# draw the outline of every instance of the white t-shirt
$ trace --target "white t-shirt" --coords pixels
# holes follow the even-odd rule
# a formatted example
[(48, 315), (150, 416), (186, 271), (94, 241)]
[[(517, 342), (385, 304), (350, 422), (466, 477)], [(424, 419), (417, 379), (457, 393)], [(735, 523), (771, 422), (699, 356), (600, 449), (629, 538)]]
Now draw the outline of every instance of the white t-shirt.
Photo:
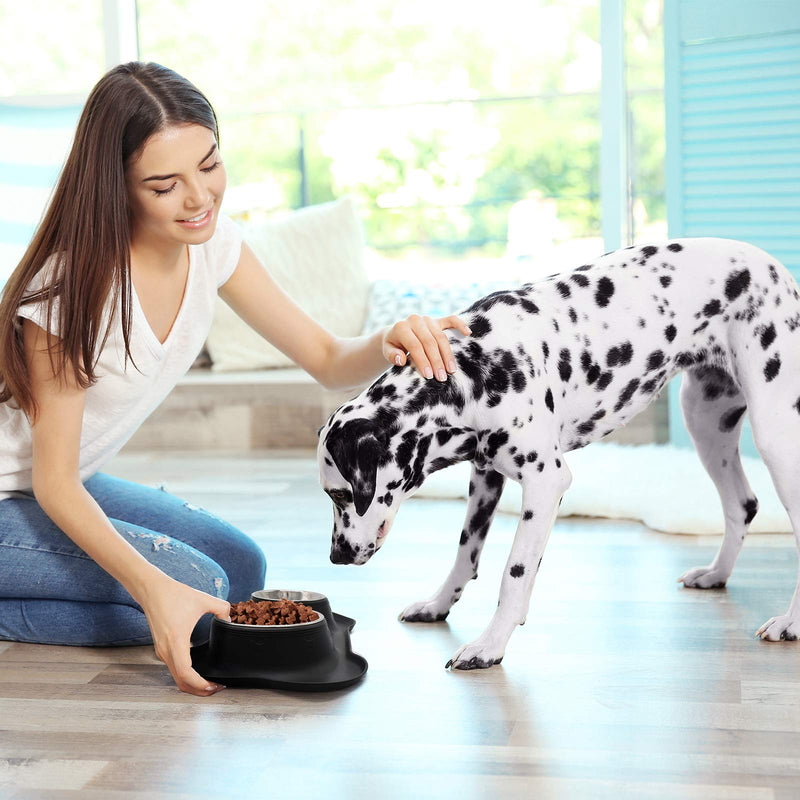
[[(218, 290), (231, 276), (240, 258), (242, 239), (241, 228), (228, 217), (219, 215), (214, 235), (203, 245), (189, 245), (189, 269), (183, 301), (166, 341), (162, 344), (151, 329), (132, 286), (130, 349), (136, 368), (129, 358), (126, 366), (120, 314), (114, 315), (114, 322), (96, 367), (97, 382), (87, 389), (81, 435), (79, 464), (81, 481), (88, 479), (116, 454), (188, 370), (201, 350), (211, 327)], [(32, 494), (32, 432), (27, 418), (13, 401), (0, 404), (0, 500), (23, 493)], [(18, 314), (47, 329), (46, 302), (20, 306)], [(51, 329), (57, 325), (56, 299)], [(43, 282), (45, 268), (36, 277)]]

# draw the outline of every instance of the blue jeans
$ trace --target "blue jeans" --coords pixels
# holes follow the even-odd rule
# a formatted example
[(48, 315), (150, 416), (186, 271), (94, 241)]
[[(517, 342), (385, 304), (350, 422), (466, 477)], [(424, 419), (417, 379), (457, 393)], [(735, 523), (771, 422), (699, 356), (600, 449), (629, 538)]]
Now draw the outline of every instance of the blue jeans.
[[(50, 520), (32, 495), (0, 500), (0, 640), (61, 645), (108, 646), (153, 644), (150, 630), (144, 612), (121, 583), (106, 572)], [(262, 549), (245, 534), (205, 510), (188, 504), (163, 490), (150, 488), (97, 472), (83, 484), (117, 530), (146, 559), (175, 580), (232, 603), (250, 599), (251, 592), (264, 588), (266, 561)], [(199, 619), (192, 635), (192, 643), (206, 641), (212, 615), (208, 613)]]

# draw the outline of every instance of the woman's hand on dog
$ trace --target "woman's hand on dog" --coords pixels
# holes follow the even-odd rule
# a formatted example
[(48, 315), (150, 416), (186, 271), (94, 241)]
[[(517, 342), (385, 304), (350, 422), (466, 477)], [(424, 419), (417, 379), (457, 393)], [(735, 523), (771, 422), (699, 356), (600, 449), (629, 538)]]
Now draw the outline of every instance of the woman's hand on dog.
[(455, 315), (434, 319), (428, 316), (413, 314), (406, 319), (397, 322), (384, 334), (383, 353), (388, 361), (399, 366), (404, 366), (410, 357), (418, 371), (427, 379), (435, 377), (440, 381), (446, 381), (447, 374), (456, 372), (456, 365), (449, 341), (442, 331), (453, 328), (468, 336), (472, 332), (465, 322)]

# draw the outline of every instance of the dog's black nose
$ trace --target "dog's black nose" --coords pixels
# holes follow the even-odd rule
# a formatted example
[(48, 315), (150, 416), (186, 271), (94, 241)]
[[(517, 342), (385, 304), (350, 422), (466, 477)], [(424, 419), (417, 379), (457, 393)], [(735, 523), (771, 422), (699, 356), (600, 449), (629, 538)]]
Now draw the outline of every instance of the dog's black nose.
[(344, 552), (338, 549), (332, 549), (330, 555), (330, 561), (335, 564), (342, 564), (349, 563), (346, 558)]

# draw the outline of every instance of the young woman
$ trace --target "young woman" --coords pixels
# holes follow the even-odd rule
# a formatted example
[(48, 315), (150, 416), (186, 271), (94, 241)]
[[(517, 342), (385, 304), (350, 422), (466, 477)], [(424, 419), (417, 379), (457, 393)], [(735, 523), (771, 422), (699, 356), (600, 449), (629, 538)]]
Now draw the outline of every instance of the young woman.
[(434, 320), (416, 315), (367, 337), (339, 339), (316, 324), (280, 289), (241, 237), (240, 229), (219, 211), (226, 185), (215, 113), (204, 95), (180, 75), (157, 64), (134, 62), (113, 68), (94, 87), (83, 110), (71, 150), (46, 213), (28, 249), (5, 288), (0, 305), (0, 640), (83, 646), (152, 644), (181, 690), (204, 697), (224, 687), (211, 685), (191, 668), (190, 643), (206, 634), (211, 615), (228, 619), (230, 605), (264, 587), (266, 564), (262, 551), (251, 539), (224, 521), (169, 494), (108, 476), (98, 470), (117, 452), (190, 367), (208, 335), (217, 293), (250, 325), (328, 388), (352, 388), (379, 374), (390, 363), (404, 364), (409, 356), (426, 378), (443, 380), (456, 369), (444, 329), (469, 330), (457, 316)]

